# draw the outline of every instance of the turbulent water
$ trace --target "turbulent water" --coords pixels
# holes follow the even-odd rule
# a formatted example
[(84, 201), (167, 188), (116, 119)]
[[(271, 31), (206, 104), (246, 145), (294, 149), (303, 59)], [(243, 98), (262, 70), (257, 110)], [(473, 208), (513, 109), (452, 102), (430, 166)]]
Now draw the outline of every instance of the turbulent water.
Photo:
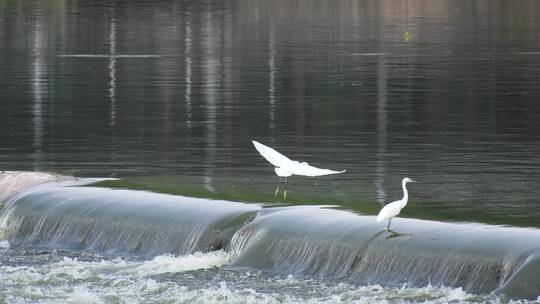
[(16, 190), (7, 200), (0, 217), (0, 292), (7, 303), (31, 302), (52, 303), (56, 301), (98, 303), (166, 302), (181, 303), (287, 303), (426, 302), (430, 303), (495, 301), (506, 302), (511, 298), (535, 300), (540, 296), (540, 230), (473, 224), (458, 224), (406, 219), (395, 219), (392, 232), (383, 230), (383, 225), (375, 223), (375, 218), (322, 206), (267, 207), (250, 204), (202, 199), (140, 191), (74, 186), (65, 182), (34, 180), (34, 173), (5, 173), (12, 178), (2, 178), (3, 185), (18, 184), (24, 178), (33, 180), (36, 185)]
[[(510, 301), (500, 297), (468, 294), (459, 288), (436, 287), (428, 286), (419, 288), (397, 287), (385, 287), (378, 285), (357, 285), (349, 283), (291, 276), (269, 275), (257, 272), (235, 272), (223, 271), (219, 267), (229, 261), (229, 255), (222, 251), (211, 252), (204, 254), (197, 253), (183, 256), (158, 256), (150, 260), (141, 261), (122, 258), (108, 259), (97, 256), (80, 256), (76, 258), (59, 253), (44, 253), (37, 255), (32, 252), (17, 251), (9, 253), (9, 249), (0, 249), (2, 264), (0, 268), (0, 296), (4, 303), (186, 303), (236, 303), (240, 304), (271, 303), (446, 303), (525, 303), (521, 301)], [(20, 266), (17, 257), (27, 257), (26, 265)]]

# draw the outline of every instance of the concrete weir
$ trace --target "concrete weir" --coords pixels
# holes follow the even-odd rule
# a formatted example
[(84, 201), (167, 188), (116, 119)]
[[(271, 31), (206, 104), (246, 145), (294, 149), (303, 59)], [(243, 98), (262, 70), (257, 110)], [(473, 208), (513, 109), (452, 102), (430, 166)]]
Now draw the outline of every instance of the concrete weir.
[(502, 293), (513, 297), (535, 299), (540, 295), (540, 230), (467, 223), (448, 223), (432, 221), (398, 218), (393, 223), (394, 232), (384, 231), (384, 225), (377, 224), (374, 217), (357, 215), (346, 211), (309, 207), (285, 207), (265, 210), (253, 221), (238, 231), (231, 242), (232, 261), (228, 267), (232, 269), (246, 269), (320, 277), (334, 277), (359, 283), (414, 287), (427, 285), (461, 287), (468, 292), (479, 293)]
[(374, 216), (365, 216), (346, 211), (314, 206), (296, 206), (272, 208), (263, 208), (258, 205), (216, 200), (202, 199), (132, 190), (120, 190), (92, 187), (65, 187), (86, 184), (91, 180), (56, 176), (42, 173), (8, 172), (0, 174), (0, 194), (5, 205), (0, 216), (0, 238), (8, 241), (12, 247), (22, 247), (86, 251), (117, 255), (153, 256), (163, 254), (183, 255), (199, 251), (228, 250), (232, 259), (225, 268), (236, 271), (249, 270), (314, 277), (334, 278), (359, 284), (373, 284), (416, 287), (429, 285), (459, 287), (471, 293), (500, 293), (516, 298), (536, 299), (540, 294), (540, 230), (469, 223), (454, 223), (398, 218), (393, 223), (394, 232), (383, 230), (385, 224), (377, 224)]
[[(255, 217), (260, 209), (257, 205), (215, 200), (201, 199), (148, 192), (91, 187), (71, 187), (75, 185), (83, 185), (95, 180), (66, 178), (44, 175), (20, 174), (16, 177), (6, 179), (11, 196), (7, 199), (0, 218), (0, 227), (12, 246), (17, 246), (80, 251), (90, 251), (118, 255), (129, 255), (152, 256), (162, 254), (187, 254), (195, 252), (223, 249), (237, 230)], [(32, 185), (23, 189), (22, 185)]]

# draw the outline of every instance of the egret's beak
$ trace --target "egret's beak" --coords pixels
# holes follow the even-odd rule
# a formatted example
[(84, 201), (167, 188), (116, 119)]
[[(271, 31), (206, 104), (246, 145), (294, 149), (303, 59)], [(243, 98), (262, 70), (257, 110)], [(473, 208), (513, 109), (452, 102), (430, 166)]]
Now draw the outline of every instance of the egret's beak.
[(414, 183), (419, 183), (416, 181), (411, 179), (411, 182)]

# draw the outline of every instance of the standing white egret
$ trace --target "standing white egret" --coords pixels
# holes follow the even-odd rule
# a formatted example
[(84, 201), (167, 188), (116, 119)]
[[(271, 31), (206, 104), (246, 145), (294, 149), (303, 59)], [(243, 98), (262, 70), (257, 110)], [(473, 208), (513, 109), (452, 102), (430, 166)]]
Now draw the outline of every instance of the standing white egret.
[(378, 214), (377, 219), (377, 223), (387, 219), (388, 220), (388, 224), (386, 228), (388, 230), (390, 230), (390, 225), (392, 218), (398, 215), (403, 208), (407, 205), (408, 199), (408, 192), (406, 186), (407, 182), (416, 182), (408, 177), (404, 177), (402, 181), (403, 197), (401, 200), (395, 201), (385, 205)]
[(300, 162), (291, 160), (282, 154), (271, 148), (256, 141), (251, 141), (259, 153), (268, 161), (275, 166), (275, 172), (280, 178), (277, 188), (275, 192), (275, 197), (277, 197), (282, 178), (284, 178), (284, 199), (286, 199), (287, 189), (286, 191), (287, 181), (287, 177), (294, 175), (312, 176), (318, 176), (342, 173), (347, 170), (338, 171), (323, 169), (311, 166), (306, 162)]

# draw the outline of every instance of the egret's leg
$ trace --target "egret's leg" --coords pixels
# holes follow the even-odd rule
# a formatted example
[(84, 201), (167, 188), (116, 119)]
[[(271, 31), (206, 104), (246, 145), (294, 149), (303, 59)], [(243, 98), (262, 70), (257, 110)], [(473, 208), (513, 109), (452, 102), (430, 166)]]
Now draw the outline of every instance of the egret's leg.
[(387, 230), (390, 230), (390, 226), (392, 218), (389, 218), (387, 228), (386, 226)]
[(277, 198), (277, 196), (281, 182), (282, 178), (280, 176), (279, 180), (278, 185), (275, 192), (275, 198)]
[(286, 186), (287, 188), (287, 179), (285, 176), (284, 181), (284, 200), (286, 200), (287, 191)]

